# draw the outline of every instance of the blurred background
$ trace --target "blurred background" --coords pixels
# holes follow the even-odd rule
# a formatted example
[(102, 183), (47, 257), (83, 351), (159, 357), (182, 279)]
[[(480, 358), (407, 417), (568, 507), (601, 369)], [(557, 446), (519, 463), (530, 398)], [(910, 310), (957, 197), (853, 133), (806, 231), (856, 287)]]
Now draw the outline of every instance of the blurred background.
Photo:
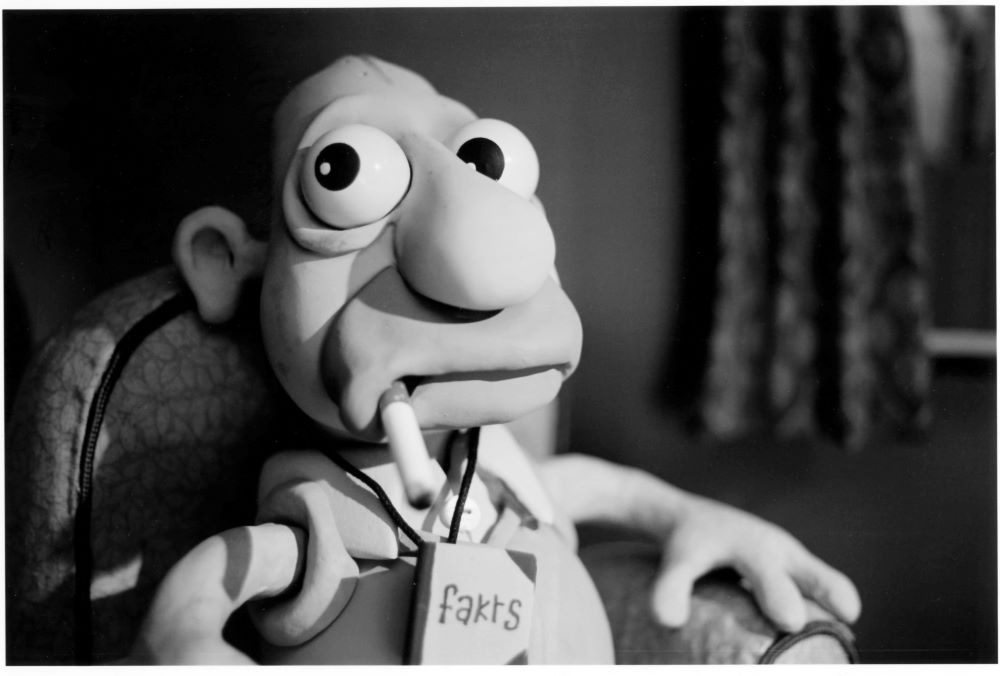
[(206, 204), (223, 204), (259, 227), (267, 223), (270, 113), (290, 86), (345, 53), (370, 53), (411, 68), (480, 115), (510, 120), (532, 139), (543, 167), (539, 191), (556, 234), (560, 275), (585, 324), (584, 360), (564, 391), (561, 447), (641, 466), (688, 490), (729, 502), (782, 525), (857, 583), (865, 605), (855, 633), (865, 662), (997, 662), (995, 275), (995, 96), (993, 7), (745, 9), (361, 9), (322, 11), (4, 12), (4, 162), (5, 362), (7, 411), (25, 362), (48, 334), (100, 291), (168, 262), (173, 229), (186, 214)]

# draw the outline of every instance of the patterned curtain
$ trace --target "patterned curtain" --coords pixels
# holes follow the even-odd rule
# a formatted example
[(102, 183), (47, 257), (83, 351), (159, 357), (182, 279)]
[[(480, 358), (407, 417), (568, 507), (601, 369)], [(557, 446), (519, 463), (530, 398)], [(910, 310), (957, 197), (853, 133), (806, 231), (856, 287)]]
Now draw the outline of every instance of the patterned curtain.
[(714, 280), (714, 312), (698, 409), (707, 430), (722, 438), (763, 431), (785, 436), (830, 436), (852, 447), (861, 447), (878, 427), (910, 432), (926, 425), (930, 367), (922, 342), (929, 315), (919, 223), (916, 133), (909, 60), (899, 7), (728, 8), (722, 15), (722, 104), (718, 154), (719, 166), (718, 260)]

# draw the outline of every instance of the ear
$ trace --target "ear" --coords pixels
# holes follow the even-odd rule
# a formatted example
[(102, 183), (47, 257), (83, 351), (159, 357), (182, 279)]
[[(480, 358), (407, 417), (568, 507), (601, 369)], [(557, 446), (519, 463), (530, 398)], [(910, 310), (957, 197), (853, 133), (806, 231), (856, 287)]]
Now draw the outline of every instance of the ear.
[(174, 260), (188, 286), (194, 294), (200, 315), (204, 321), (215, 324), (227, 322), (234, 315), (244, 282), (263, 272), (267, 243), (252, 239), (243, 221), (231, 211), (216, 205), (196, 210), (181, 222), (174, 237), (173, 252)]

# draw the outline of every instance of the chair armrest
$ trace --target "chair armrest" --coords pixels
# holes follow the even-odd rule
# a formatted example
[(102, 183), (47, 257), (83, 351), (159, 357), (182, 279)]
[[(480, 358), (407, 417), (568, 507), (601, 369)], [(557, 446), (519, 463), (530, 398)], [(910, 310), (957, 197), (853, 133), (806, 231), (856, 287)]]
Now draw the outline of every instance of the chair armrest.
[(588, 546), (580, 553), (604, 602), (613, 634), (617, 664), (675, 664), (852, 663), (857, 661), (853, 635), (847, 627), (811, 601), (807, 601), (807, 625), (797, 634), (782, 633), (764, 617), (753, 598), (739, 583), (735, 573), (723, 570), (704, 577), (695, 584), (688, 623), (680, 629), (669, 629), (658, 624), (650, 613), (650, 590), (661, 560), (659, 550), (653, 544), (634, 542), (610, 542)]

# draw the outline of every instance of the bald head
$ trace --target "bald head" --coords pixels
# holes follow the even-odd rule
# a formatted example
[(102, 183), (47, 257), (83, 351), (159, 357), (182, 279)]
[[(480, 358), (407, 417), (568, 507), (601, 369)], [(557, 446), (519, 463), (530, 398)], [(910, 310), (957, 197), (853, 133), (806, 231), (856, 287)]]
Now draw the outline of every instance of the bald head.
[(417, 94), (433, 94), (437, 92), (429, 82), (414, 72), (371, 56), (347, 56), (339, 59), (329, 66), (298, 84), (284, 99), (277, 110), (274, 121), (274, 162), (273, 166), (276, 188), (280, 192), (280, 186), (299, 141), (310, 122), (319, 112), (334, 100), (346, 96), (392, 90)]

